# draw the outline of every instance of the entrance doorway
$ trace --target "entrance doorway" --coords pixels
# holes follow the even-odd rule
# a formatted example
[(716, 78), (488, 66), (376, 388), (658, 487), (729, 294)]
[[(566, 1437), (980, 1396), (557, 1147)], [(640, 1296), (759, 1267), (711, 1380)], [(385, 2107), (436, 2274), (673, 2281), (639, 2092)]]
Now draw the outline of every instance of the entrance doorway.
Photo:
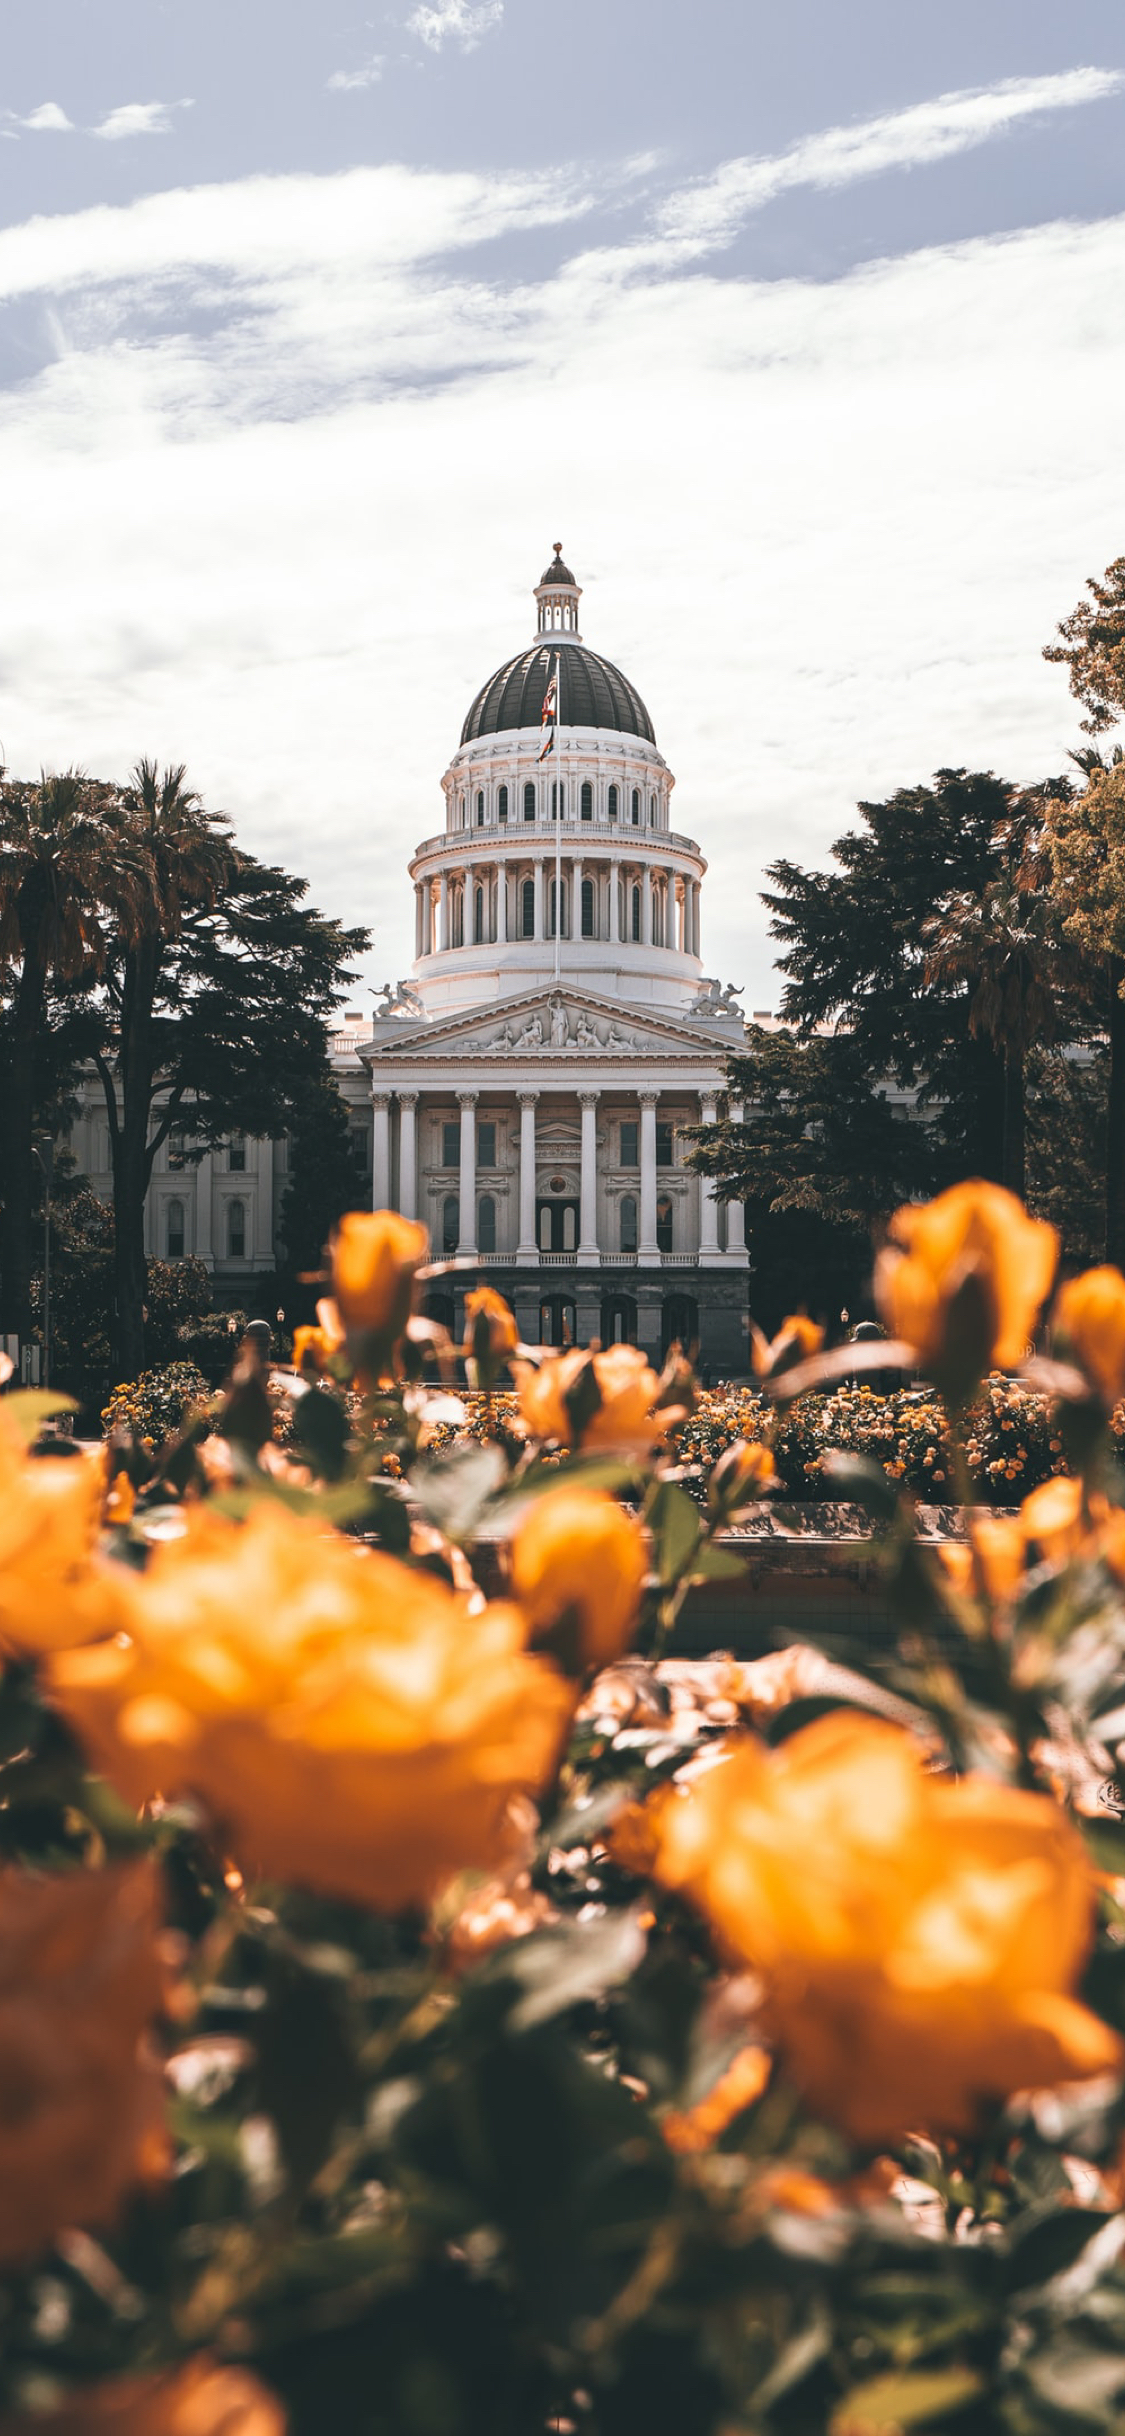
[(536, 1238), (540, 1252), (573, 1252), (577, 1250), (579, 1210), (578, 1201), (553, 1200), (538, 1201), (536, 1213)]

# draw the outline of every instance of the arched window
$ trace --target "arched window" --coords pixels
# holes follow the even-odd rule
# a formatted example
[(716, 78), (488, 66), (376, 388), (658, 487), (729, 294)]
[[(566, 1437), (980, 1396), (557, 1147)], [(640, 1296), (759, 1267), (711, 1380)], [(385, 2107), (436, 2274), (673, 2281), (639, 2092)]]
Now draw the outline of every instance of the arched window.
[(185, 1256), (185, 1205), (181, 1199), (175, 1198), (166, 1204), (166, 1253), (169, 1258), (176, 1259)]
[(246, 1253), (245, 1203), (240, 1199), (231, 1199), (227, 1206), (227, 1254), (230, 1259), (243, 1259)]
[(595, 937), (595, 916), (594, 883), (589, 878), (582, 881), (581, 904), (581, 935), (585, 938)]
[(534, 781), (527, 781), (524, 786), (524, 821), (534, 822), (536, 814), (536, 793)]
[(631, 937), (634, 942), (639, 942), (641, 938), (641, 891), (639, 885), (634, 885), (631, 892)]
[(631, 800), (631, 813), (632, 825), (636, 826), (640, 825), (640, 809), (641, 801), (639, 789), (633, 789)]
[(451, 891), (450, 915), (451, 935), (451, 945), (455, 948), (461, 948), (464, 944), (464, 895), (462, 886), (455, 886)]
[(633, 1195), (625, 1195), (619, 1204), (620, 1246), (621, 1253), (636, 1253), (638, 1241), (637, 1222), (637, 1201)]
[(565, 816), (565, 782), (559, 781), (553, 781), (551, 787), (551, 815), (553, 821)]
[(669, 1197), (662, 1197), (657, 1201), (656, 1224), (657, 1245), (660, 1251), (670, 1253), (673, 1249), (673, 1204)]
[(466, 819), (467, 809), (466, 798), (463, 793), (460, 798), (460, 825), (463, 829), (466, 825)]
[(535, 891), (533, 879), (528, 878), (523, 881), (521, 890), (522, 902), (522, 936), (529, 938), (534, 937), (535, 905)]
[(636, 1306), (629, 1298), (613, 1297), (603, 1303), (601, 1319), (601, 1338), (604, 1345), (619, 1343), (636, 1344)]
[(650, 825), (655, 827), (657, 824), (657, 798), (654, 792), (650, 797)]
[(459, 1205), (459, 1196), (449, 1195), (444, 1199), (442, 1209), (442, 1239), (443, 1253), (448, 1256), (456, 1253), (460, 1232)]
[(582, 821), (592, 821), (593, 815), (593, 788), (591, 782), (587, 781), (582, 783), (580, 803), (580, 815)]
[(673, 1344), (678, 1344), (692, 1358), (698, 1345), (698, 1306), (692, 1298), (682, 1295), (672, 1295), (665, 1301), (662, 1314), (662, 1351), (665, 1359)]
[(476, 802), (476, 815), (478, 827), (483, 826), (485, 821), (485, 799), (483, 790), (478, 790)]
[(485, 901), (483, 887), (478, 885), (475, 891), (475, 913), (474, 944), (484, 944), (486, 934), (485, 925)]
[(610, 784), (608, 789), (607, 806), (607, 815), (610, 820), (615, 820), (618, 816), (619, 795), (617, 784)]
[(490, 1195), (485, 1195), (480, 1198), (478, 1205), (478, 1249), (481, 1254), (494, 1253), (496, 1249), (496, 1205), (494, 1197)]
[(498, 821), (506, 824), (508, 817), (509, 796), (507, 784), (501, 784), (498, 793)]

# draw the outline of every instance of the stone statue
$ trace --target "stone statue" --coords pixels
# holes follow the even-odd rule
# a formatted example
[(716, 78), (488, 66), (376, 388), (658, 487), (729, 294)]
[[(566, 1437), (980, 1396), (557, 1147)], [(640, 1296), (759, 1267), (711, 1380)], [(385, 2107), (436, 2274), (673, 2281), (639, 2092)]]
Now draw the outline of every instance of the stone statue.
[(552, 1003), (550, 1044), (557, 1049), (570, 1046), (569, 1026), (567, 1012), (561, 1000), (556, 999)]
[(400, 1012), (419, 1018), (424, 1012), (415, 987), (408, 981), (400, 980), (394, 985), (385, 982), (380, 993), (372, 993), (377, 1001), (374, 1011), (374, 1021), (383, 1021)]
[(689, 1009), (689, 1014), (702, 1016), (713, 1015), (722, 1005), (722, 994), (720, 984), (716, 978), (704, 978), (699, 985), (696, 996)]
[(575, 1039), (576, 1045), (581, 1049), (601, 1049), (602, 1043), (599, 1035), (584, 1013), (580, 1013), (577, 1019)]
[(632, 1050), (635, 1045), (633, 1035), (620, 1032), (615, 1024), (611, 1024), (604, 1045), (608, 1050)]
[(517, 1037), (512, 1045), (517, 1050), (537, 1049), (542, 1046), (544, 1038), (543, 1025), (537, 1016), (532, 1018), (522, 1034)]
[(734, 985), (728, 984), (723, 992), (721, 1002), (724, 1012), (741, 1015), (743, 1011), (737, 1004), (738, 998), (744, 993), (745, 985)]

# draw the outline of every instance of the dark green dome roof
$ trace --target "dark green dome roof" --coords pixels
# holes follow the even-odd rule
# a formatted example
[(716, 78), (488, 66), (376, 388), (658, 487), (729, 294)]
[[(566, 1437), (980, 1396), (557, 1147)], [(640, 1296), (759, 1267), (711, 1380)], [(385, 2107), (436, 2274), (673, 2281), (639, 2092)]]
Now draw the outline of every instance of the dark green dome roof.
[(540, 726), (543, 701), (558, 648), (561, 688), (560, 727), (578, 726), (608, 729), (656, 743), (650, 716), (638, 692), (616, 667), (581, 643), (547, 641), (531, 646), (498, 669), (477, 695), (462, 726), (461, 745), (488, 734)]

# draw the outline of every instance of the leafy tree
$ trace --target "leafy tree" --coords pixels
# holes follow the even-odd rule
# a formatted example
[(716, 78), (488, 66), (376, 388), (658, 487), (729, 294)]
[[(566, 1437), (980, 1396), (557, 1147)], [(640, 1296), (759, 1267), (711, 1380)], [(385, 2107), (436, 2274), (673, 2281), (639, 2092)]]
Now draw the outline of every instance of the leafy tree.
[(108, 1117), (114, 1182), (118, 1362), (124, 1376), (136, 1377), (144, 1366), (144, 1204), (156, 1156), (175, 1127), (201, 1150), (234, 1132), (273, 1136), (289, 1127), (302, 1089), (327, 1069), (325, 1025), (351, 977), (347, 960), (367, 944), (367, 932), (345, 929), (304, 904), (307, 882), (259, 862), (235, 846), (224, 823), (203, 810), (178, 767), (159, 776), (154, 763), (141, 762), (126, 797), (114, 928), (107, 941), (103, 978), (90, 1003), (101, 1025), (95, 1055)]
[(790, 1032), (750, 1027), (746, 1050), (728, 1061), (730, 1099), (743, 1103), (743, 1117), (697, 1131), (689, 1164), (714, 1180), (720, 1199), (745, 1201), (755, 1281), (753, 1301), (760, 1324), (771, 1326), (806, 1298), (814, 1278), (824, 1317), (834, 1319), (842, 1303), (855, 1313), (870, 1267), (870, 1230), (901, 1201), (928, 1188), (934, 1172), (935, 1147), (925, 1122), (900, 1116), (871, 1080), (865, 1052), (851, 1035), (817, 1036), (802, 1041)]
[(1068, 666), (1071, 693), (1086, 709), (1088, 716), (1080, 723), (1086, 732), (1096, 736), (1111, 727), (1125, 712), (1125, 557), (1119, 557), (1108, 566), (1103, 577), (1086, 579), (1090, 599), (1082, 601), (1057, 627), (1062, 641), (1046, 646), (1043, 655), (1048, 661)]
[(1087, 779), (1085, 788), (1046, 805), (1047, 845), (1064, 934), (1101, 975), (1108, 1062), (1108, 1094), (1105, 1160), (1105, 1253), (1117, 1265), (1125, 1264), (1125, 761), (1118, 747), (1108, 764), (1098, 752), (1081, 756)]
[(32, 784), (12, 780), (0, 787), (0, 963), (10, 974), (8, 1019), (5, 1026), (4, 1196), (0, 1232), (0, 1326), (26, 1339), (31, 1330), (32, 1212), (36, 1191), (32, 1145), (44, 1077), (42, 1061), (48, 991), (51, 983), (70, 985), (102, 968), (106, 952), (105, 905), (117, 834), (115, 791), (69, 770)]
[(310, 1313), (316, 1294), (300, 1284), (301, 1276), (319, 1270), (329, 1235), (342, 1213), (367, 1199), (367, 1185), (351, 1144), (348, 1108), (328, 1067), (310, 1078), (295, 1095), (289, 1139), (289, 1175), (280, 1210), (279, 1231), (284, 1252), (281, 1289), (288, 1314)]
[(1034, 1215), (1048, 1219), (1060, 1231), (1063, 1265), (1076, 1270), (1100, 1261), (1104, 1252), (1108, 1060), (1098, 1048), (1081, 1059), (1064, 1052), (1035, 1050), (1028, 1059), (1027, 1127), (1027, 1202)]

